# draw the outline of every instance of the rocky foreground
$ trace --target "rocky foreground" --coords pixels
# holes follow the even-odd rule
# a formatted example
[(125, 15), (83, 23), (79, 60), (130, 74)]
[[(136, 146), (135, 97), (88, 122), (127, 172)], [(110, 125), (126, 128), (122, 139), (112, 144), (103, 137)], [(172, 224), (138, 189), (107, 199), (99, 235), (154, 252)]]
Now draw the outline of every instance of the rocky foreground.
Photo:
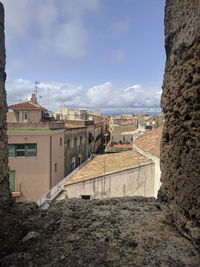
[(1, 224), (0, 231), (0, 266), (115, 266), (200, 266), (200, 259), (199, 254), (190, 242), (182, 236), (179, 233), (171, 224), (171, 217), (168, 212), (167, 206), (162, 205), (153, 198), (133, 197), (126, 197), (124, 198), (115, 198), (107, 200), (89, 200), (91, 201), (77, 199), (63, 200), (51, 205), (48, 210), (41, 210), (36, 204), (31, 202), (27, 203), (15, 204), (10, 211), (6, 213), (4, 209), (0, 211)]

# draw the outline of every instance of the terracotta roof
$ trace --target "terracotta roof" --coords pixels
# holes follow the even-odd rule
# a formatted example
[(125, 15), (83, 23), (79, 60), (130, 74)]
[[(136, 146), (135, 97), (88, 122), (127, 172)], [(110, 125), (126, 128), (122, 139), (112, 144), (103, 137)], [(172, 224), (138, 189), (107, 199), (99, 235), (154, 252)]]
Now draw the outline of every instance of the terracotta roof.
[(106, 166), (105, 169), (105, 173), (107, 173), (122, 170), (131, 167), (138, 166), (138, 162), (140, 164), (151, 162), (151, 160), (143, 156), (135, 151), (127, 151), (125, 152), (115, 153), (103, 155), (99, 155), (97, 156), (82, 168), (68, 180), (63, 184), (63, 186), (95, 178), (96, 177), (104, 175), (104, 166)]
[(14, 109), (23, 110), (34, 110), (32, 109), (36, 110), (34, 109), (39, 110), (45, 110), (45, 111), (47, 110), (43, 107), (37, 104), (35, 104), (31, 102), (24, 102), (20, 103), (8, 106), (9, 110), (10, 109), (16, 110)]
[(133, 124), (134, 125), (136, 124), (132, 121), (134, 120), (128, 120), (120, 124), (123, 126)]
[(159, 158), (160, 158), (160, 145), (162, 133), (163, 126), (161, 126), (151, 131), (146, 131), (142, 137), (138, 138), (134, 143), (136, 146), (145, 152), (147, 152)]
[(126, 148), (127, 147), (131, 148), (132, 146), (132, 144), (114, 144), (113, 147), (122, 148)]

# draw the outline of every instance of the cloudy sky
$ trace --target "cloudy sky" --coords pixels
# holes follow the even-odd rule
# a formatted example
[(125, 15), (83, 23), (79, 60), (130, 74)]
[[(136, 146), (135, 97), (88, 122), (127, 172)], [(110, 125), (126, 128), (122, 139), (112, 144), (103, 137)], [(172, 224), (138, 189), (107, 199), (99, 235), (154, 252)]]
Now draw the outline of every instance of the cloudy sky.
[(8, 96), (8, 104), (26, 101), (30, 94), (34, 92), (35, 81), (39, 81), (38, 96), (39, 103), (53, 111), (65, 106), (73, 108), (101, 109), (105, 113), (111, 113), (130, 112), (143, 110), (150, 111), (153, 106), (159, 106), (165, 59), (164, 44), (164, 0), (54, 0), (2, 0), (5, 8), (7, 61), (6, 65), (7, 77), (6, 85)]

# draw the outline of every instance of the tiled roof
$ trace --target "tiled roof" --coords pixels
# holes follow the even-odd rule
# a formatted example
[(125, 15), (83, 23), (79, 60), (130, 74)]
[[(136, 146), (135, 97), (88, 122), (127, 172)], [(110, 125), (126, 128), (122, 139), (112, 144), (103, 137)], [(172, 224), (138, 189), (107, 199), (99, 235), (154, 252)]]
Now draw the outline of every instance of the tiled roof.
[(162, 133), (163, 126), (161, 126), (151, 131), (148, 131), (134, 142), (135, 145), (139, 148), (145, 152), (147, 152), (159, 158), (160, 158), (160, 144)]
[(132, 144), (114, 144), (113, 147), (122, 148), (126, 148), (127, 147), (131, 148), (132, 146)]
[(34, 109), (41, 110), (46, 110), (45, 108), (37, 104), (35, 104), (31, 102), (24, 102), (20, 103), (8, 106), (9, 110), (10, 109), (16, 110), (14, 109), (23, 110), (31, 110), (29, 109), (33, 110), (32, 109), (36, 110)]
[(126, 121), (121, 123), (122, 126), (133, 124), (134, 126), (135, 122), (134, 124), (133, 120), (128, 120)]
[(96, 177), (104, 175), (104, 170), (106, 174), (107, 173), (122, 170), (131, 167), (137, 166), (140, 164), (151, 162), (151, 160), (143, 156), (135, 151), (127, 151), (125, 152), (108, 154), (104, 155), (99, 155), (97, 156), (82, 168), (68, 180), (62, 185), (67, 185), (72, 184), (83, 181), (95, 178)]

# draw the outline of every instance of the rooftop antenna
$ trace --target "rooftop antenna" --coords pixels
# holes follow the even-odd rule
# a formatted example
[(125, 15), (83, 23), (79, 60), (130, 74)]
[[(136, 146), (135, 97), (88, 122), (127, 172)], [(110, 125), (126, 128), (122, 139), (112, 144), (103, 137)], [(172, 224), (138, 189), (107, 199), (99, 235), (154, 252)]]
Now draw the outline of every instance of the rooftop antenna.
[(50, 108), (50, 90), (52, 89), (48, 88), (47, 91), (48, 89), (48, 108)]
[(37, 81), (35, 81), (35, 90), (36, 100), (37, 102), (37, 97), (38, 89), (38, 85), (41, 83)]

